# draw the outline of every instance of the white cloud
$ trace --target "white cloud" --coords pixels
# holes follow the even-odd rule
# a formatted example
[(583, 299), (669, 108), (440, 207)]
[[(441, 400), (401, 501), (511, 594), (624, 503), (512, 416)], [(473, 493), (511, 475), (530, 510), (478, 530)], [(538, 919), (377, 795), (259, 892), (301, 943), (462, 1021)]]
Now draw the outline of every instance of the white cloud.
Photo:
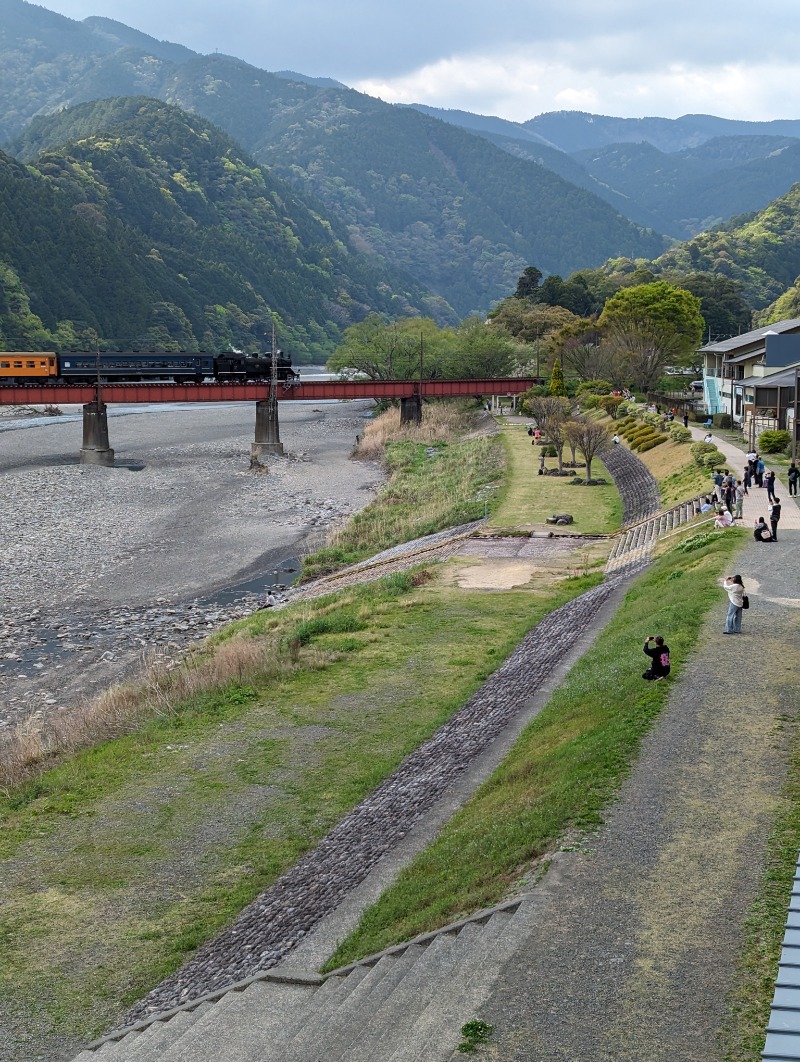
[(800, 26), (794, 0), (671, 0), (668, 5), (648, 5), (632, 0), (494, 0), (489, 11), (484, 0), (461, 0), (456, 10), (446, 0), (408, 0), (402, 5), (384, 5), (367, 0), (229, 0), (223, 5), (210, 0), (43, 0), (44, 5), (76, 19), (100, 13), (157, 37), (184, 44), (200, 52), (224, 51), (265, 69), (293, 69), (309, 75), (333, 77), (385, 99), (467, 109), (521, 120), (550, 109), (576, 108), (627, 116), (706, 112), (741, 118), (800, 117), (790, 87), (797, 82), (797, 65), (791, 58), (800, 54)]
[(447, 58), (393, 79), (357, 81), (353, 87), (391, 103), (425, 103), (438, 107), (475, 110), (521, 122), (547, 110), (571, 109), (631, 117), (652, 116), (676, 117), (688, 113), (709, 113), (724, 117), (754, 120), (798, 117), (796, 100), (785, 89), (797, 76), (796, 66), (786, 63), (748, 66), (742, 63), (695, 66), (677, 62), (643, 72), (598, 68), (594, 63), (578, 67), (552, 61), (531, 60), (526, 53), (497, 56), (468, 56)]

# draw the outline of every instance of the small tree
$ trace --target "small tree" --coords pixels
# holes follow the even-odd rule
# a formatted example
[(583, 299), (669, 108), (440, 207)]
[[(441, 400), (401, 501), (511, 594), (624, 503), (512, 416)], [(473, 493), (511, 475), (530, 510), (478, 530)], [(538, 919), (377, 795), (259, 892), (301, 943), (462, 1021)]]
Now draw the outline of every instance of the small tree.
[(552, 370), (549, 388), (550, 394), (554, 396), (566, 396), (566, 390), (564, 380), (563, 371), (560, 358), (556, 358)]
[(565, 441), (565, 425), (570, 417), (570, 403), (566, 398), (551, 395), (542, 397), (530, 397), (525, 400), (527, 408), (548, 441), (555, 447), (558, 460), (559, 471), (563, 471), (563, 449)]
[(599, 398), (599, 406), (608, 413), (613, 420), (617, 419), (619, 408), (624, 400), (621, 396), (613, 395), (604, 395)]
[(592, 461), (596, 456), (610, 448), (611, 444), (607, 428), (602, 424), (587, 417), (579, 417), (571, 422), (570, 431), (574, 435), (577, 447), (583, 456), (586, 464), (586, 479), (590, 480)]

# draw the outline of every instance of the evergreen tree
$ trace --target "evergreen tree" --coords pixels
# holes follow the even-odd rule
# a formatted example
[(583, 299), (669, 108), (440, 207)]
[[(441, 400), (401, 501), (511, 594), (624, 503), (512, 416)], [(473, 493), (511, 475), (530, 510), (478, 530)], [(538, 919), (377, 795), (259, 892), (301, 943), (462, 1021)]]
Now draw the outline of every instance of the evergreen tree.
[(565, 386), (562, 366), (560, 358), (556, 358), (552, 368), (549, 390), (549, 394), (555, 396), (566, 396), (567, 392)]

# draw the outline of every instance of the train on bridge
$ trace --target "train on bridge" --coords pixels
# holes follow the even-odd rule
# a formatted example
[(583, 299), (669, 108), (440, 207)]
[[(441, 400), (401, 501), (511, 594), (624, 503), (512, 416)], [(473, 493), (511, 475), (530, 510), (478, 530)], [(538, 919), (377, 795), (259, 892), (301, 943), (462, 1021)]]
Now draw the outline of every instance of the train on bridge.
[[(97, 353), (81, 351), (57, 352), (0, 352), (0, 384), (52, 385), (71, 384), (114, 383), (158, 381), (201, 384), (208, 380), (216, 382), (269, 382), (272, 374), (272, 354), (264, 354), (256, 356), (236, 353), (142, 352), (129, 351)], [(296, 379), (300, 376), (292, 367), (291, 358), (277, 350), (277, 377), (283, 384)]]

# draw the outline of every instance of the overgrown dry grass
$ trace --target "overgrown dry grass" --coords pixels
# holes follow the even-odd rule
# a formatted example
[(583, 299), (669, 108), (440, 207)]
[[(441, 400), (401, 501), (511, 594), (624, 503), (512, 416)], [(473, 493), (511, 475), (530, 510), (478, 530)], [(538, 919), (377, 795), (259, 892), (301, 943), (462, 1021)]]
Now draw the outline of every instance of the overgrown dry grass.
[(302, 581), (318, 577), (359, 561), (400, 543), (480, 518), (489, 508), (493, 490), (499, 486), (505, 467), (505, 454), (498, 436), (474, 429), (476, 411), (464, 402), (425, 405), (422, 425), (401, 426), (397, 409), (387, 411), (366, 428), (357, 455), (381, 460), (389, 471), (389, 479), (373, 501), (330, 538), (325, 546), (302, 559)]
[(408, 441), (425, 444), (439, 443), (451, 440), (468, 432), (472, 426), (475, 412), (462, 402), (436, 402), (423, 405), (423, 423), (401, 425), (399, 408), (391, 407), (367, 425), (354, 454), (358, 458), (383, 461), (387, 444), (391, 442)]
[[(70, 710), (59, 713), (34, 712), (16, 726), (0, 745), (0, 792), (6, 795), (58, 758), (134, 732), (148, 719), (175, 716), (182, 705), (214, 692), (235, 686), (244, 687), (255, 681), (268, 682), (285, 678), (300, 666), (311, 669), (325, 665), (330, 657), (316, 650), (305, 650), (301, 666), (299, 662), (299, 639), (284, 639), (279, 632), (254, 638), (247, 631), (239, 631), (231, 637), (188, 654), (180, 661), (153, 654), (143, 658), (141, 674), (135, 681), (115, 685)], [(293, 613), (301, 625), (310, 621), (312, 610), (307, 606)]]

